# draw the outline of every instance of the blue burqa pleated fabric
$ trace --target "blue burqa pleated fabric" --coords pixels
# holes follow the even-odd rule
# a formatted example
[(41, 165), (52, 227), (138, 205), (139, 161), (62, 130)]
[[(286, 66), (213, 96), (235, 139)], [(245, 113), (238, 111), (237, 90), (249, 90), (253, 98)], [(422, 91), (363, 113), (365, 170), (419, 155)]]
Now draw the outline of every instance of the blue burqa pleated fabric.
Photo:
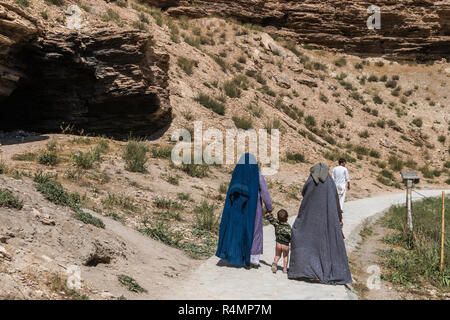
[(311, 169), (312, 173), (314, 168), (318, 169), (315, 174), (311, 173), (302, 190), (303, 199), (300, 207), (298, 216), (293, 225), (291, 243), (291, 254), (288, 275), (288, 279), (317, 279), (324, 284), (346, 284), (352, 282), (345, 245), (339, 219), (338, 197), (335, 184), (328, 172), (328, 167), (322, 164), (318, 164)]
[(216, 255), (234, 265), (246, 266), (250, 264), (250, 257), (254, 231), (255, 217), (258, 198), (259, 184), (259, 173), (256, 159), (253, 155), (246, 153), (240, 159), (233, 172), (231, 181), (228, 190), (220, 225), (218, 247)]

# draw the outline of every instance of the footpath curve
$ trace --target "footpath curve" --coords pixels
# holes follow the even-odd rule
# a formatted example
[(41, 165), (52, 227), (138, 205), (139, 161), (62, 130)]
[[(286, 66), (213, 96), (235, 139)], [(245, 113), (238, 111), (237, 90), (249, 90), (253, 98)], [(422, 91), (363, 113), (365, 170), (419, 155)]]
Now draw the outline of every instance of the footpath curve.
[[(190, 274), (170, 297), (164, 297), (171, 299), (228, 299), (232, 300), (273, 299), (277, 300), (298, 299), (337, 299), (358, 299), (349, 287), (340, 285), (336, 286), (319, 284), (314, 284), (301, 281), (288, 280), (286, 275), (282, 273), (280, 260), (279, 265), (279, 270), (275, 275), (271, 272), (270, 267), (274, 254), (275, 237), (273, 227), (269, 225), (264, 228), (264, 253), (261, 257), (261, 267), (257, 269), (246, 270), (245, 268), (239, 268), (219, 264), (219, 258), (214, 256), (208, 259)], [(391, 206), (397, 204), (405, 203), (405, 193), (401, 192), (346, 202), (344, 216), (344, 232), (346, 236), (346, 247), (348, 253), (352, 251), (360, 240), (359, 231), (364, 220), (377, 218)], [(441, 196), (441, 190), (420, 190), (420, 193), (426, 196)], [(419, 195), (413, 193), (413, 201), (421, 199)], [(288, 220), (292, 224), (297, 216), (293, 216)], [(446, 190), (446, 194), (450, 193), (450, 190)]]

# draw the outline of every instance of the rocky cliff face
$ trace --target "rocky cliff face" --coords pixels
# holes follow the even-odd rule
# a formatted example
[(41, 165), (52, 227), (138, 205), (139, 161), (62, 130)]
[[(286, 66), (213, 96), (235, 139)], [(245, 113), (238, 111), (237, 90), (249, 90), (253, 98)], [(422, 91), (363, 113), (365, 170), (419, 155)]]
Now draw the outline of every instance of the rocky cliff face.
[(38, 36), (40, 29), (37, 21), (28, 15), (18, 7), (5, 3), (0, 3), (0, 101), (5, 97), (10, 95), (16, 87), (19, 80), (23, 75), (23, 70), (25, 66), (16, 58), (16, 54), (22, 50), (27, 43)]
[(21, 128), (41, 132), (59, 131), (61, 124), (71, 125), (86, 132), (99, 133), (117, 137), (124, 137), (131, 133), (135, 135), (148, 135), (170, 123), (171, 117), (171, 109), (169, 103), (168, 80), (169, 55), (154, 50), (151, 37), (148, 33), (133, 31), (104, 30), (85, 33), (74, 32), (68, 33), (44, 32), (20, 11), (9, 11), (11, 7), (0, 6), (2, 14), (0, 18), (0, 44), (0, 94), (2, 101), (0, 111), (0, 127), (4, 130)]
[[(446, 58), (450, 57), (450, 1), (414, 0), (376, 0), (370, 1), (354, 0), (334, 1), (312, 0), (238, 0), (234, 1), (222, 0), (174, 0), (166, 1), (146, 0), (154, 5), (166, 8), (168, 13), (175, 16), (186, 15), (197, 17), (202, 17), (213, 14), (222, 16), (233, 17), (241, 21), (276, 27), (278, 34), (304, 42), (326, 47), (341, 49), (348, 53), (368, 56), (385, 55), (389, 57), (404, 59), (416, 59), (420, 60)], [(368, 30), (366, 23), (368, 17), (367, 8), (371, 5), (378, 5), (381, 9), (381, 30)]]

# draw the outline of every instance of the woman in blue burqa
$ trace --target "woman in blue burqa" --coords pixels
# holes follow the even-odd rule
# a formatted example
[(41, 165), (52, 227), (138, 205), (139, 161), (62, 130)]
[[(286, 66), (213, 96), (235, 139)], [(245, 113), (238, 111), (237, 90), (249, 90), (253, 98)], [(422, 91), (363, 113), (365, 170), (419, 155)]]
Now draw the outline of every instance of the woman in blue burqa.
[(216, 254), (219, 258), (223, 259), (234, 265), (245, 266), (259, 266), (259, 257), (263, 252), (263, 230), (262, 201), (265, 204), (267, 211), (272, 212), (272, 206), (270, 196), (267, 185), (263, 176), (259, 171), (256, 159), (252, 154), (246, 153), (239, 160), (233, 172), (229, 186), (220, 224), (218, 247)]
[(339, 204), (339, 200), (335, 184), (329, 173), (329, 168), (321, 162), (310, 168), (310, 175), (305, 184), (302, 191), (303, 198), (298, 215), (293, 225), (291, 243), (291, 254), (288, 275), (288, 279), (303, 279), (319, 281), (326, 284), (346, 284), (352, 282), (342, 229), (342, 211)]

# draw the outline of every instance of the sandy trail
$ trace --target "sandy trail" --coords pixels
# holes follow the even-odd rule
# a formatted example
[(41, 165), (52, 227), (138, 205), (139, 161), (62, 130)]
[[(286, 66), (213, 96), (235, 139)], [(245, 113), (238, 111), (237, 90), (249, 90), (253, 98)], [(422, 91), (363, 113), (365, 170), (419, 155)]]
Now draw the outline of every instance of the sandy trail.
[[(202, 264), (181, 283), (176, 293), (163, 298), (180, 299), (231, 299), (235, 300), (252, 299), (352, 299), (358, 298), (351, 289), (341, 285), (335, 286), (308, 283), (301, 281), (288, 280), (286, 275), (280, 270), (281, 262), (279, 264), (279, 271), (274, 275), (270, 270), (270, 266), (274, 253), (275, 238), (273, 226), (265, 226), (264, 231), (264, 253), (261, 258), (261, 267), (257, 269), (247, 270), (243, 268), (237, 268), (218, 264), (220, 259), (212, 256)], [(348, 252), (352, 252), (360, 239), (359, 232), (362, 223), (365, 219), (377, 217), (384, 211), (394, 204), (402, 204), (405, 200), (405, 194), (402, 192), (351, 201), (345, 204), (344, 221), (344, 231), (346, 235), (346, 246)], [(442, 191), (438, 190), (421, 190), (420, 193), (426, 196), (439, 196)], [(418, 200), (420, 196), (413, 194), (413, 200)], [(292, 224), (296, 217), (294, 216), (288, 221)]]

